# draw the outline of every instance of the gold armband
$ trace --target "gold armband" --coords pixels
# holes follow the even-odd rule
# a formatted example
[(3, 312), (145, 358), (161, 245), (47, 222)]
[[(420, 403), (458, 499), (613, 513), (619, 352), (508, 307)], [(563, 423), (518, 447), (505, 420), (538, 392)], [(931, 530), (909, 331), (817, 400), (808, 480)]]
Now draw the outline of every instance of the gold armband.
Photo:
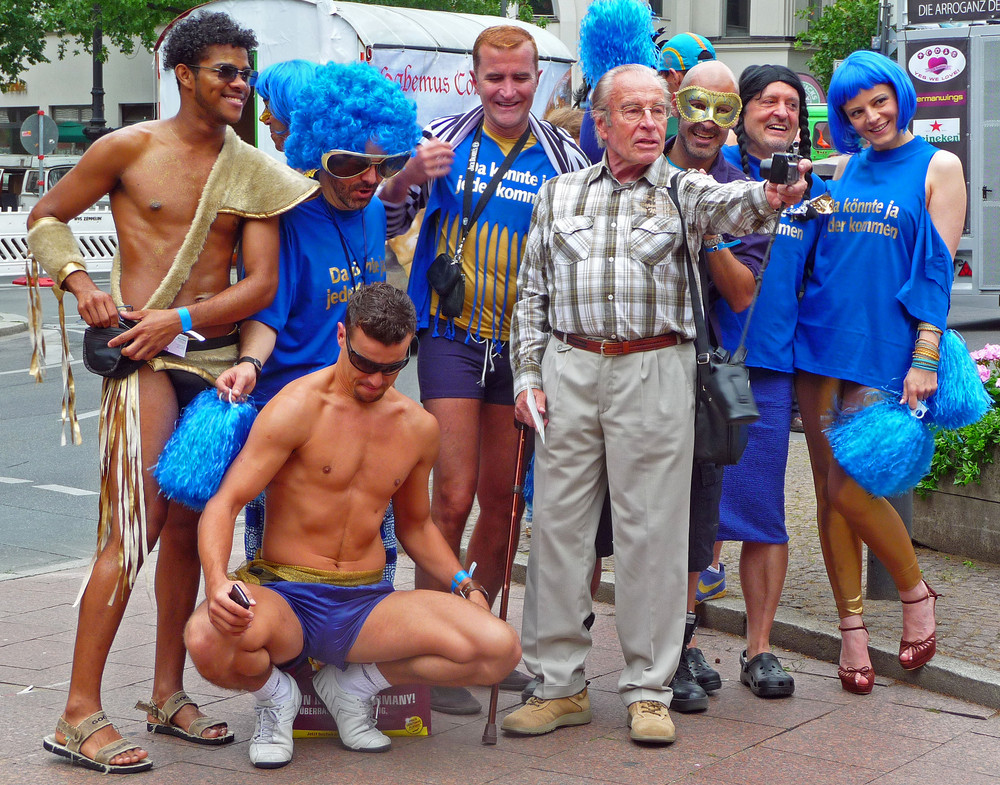
[(76, 239), (68, 225), (54, 217), (46, 217), (37, 220), (27, 234), (27, 244), (34, 258), (53, 279), (57, 287), (62, 288), (66, 278), (75, 271), (87, 271), (87, 266), (79, 250)]

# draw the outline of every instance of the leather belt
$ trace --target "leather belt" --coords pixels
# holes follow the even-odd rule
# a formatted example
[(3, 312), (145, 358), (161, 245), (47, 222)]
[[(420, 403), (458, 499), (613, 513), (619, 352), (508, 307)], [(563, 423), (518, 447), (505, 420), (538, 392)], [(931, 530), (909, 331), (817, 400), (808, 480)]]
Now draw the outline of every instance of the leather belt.
[(606, 356), (618, 356), (664, 348), (676, 345), (687, 340), (676, 333), (672, 332), (657, 336), (627, 341), (593, 340), (574, 334), (568, 334), (558, 330), (552, 330), (553, 336), (570, 346)]

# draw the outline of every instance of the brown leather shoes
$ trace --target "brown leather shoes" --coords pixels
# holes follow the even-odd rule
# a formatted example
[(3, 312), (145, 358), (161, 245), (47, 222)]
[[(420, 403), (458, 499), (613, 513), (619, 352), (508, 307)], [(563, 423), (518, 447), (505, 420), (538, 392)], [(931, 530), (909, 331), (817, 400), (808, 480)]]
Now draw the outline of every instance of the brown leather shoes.
[(586, 687), (581, 693), (566, 698), (546, 699), (531, 697), (524, 706), (507, 716), (501, 724), (503, 730), (511, 733), (523, 735), (541, 735), (552, 731), (559, 727), (589, 724), (592, 718), (589, 699)]
[(628, 724), (630, 728), (630, 738), (634, 741), (665, 744), (674, 742), (676, 738), (675, 727), (669, 715), (667, 706), (662, 702), (650, 700), (640, 700), (628, 705)]

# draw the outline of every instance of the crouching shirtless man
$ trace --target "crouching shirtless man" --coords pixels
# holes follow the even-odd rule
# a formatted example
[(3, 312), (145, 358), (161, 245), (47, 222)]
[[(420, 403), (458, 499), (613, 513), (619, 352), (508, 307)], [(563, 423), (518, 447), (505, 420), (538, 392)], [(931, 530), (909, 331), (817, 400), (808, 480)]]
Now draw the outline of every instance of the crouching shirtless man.
[[(360, 289), (351, 297), (344, 322), (338, 325), (339, 358), (333, 366), (292, 381), (260, 412), (245, 446), (202, 515), (198, 539), (208, 597), (187, 624), (185, 640), (195, 665), (205, 678), (222, 687), (253, 691), (257, 718), (249, 756), (256, 767), (277, 768), (292, 758), (292, 724), (302, 700), (296, 684), (283, 670), (309, 657), (327, 664), (313, 678), (317, 693), (331, 711), (346, 747), (366, 751), (387, 751), (390, 741), (375, 728), (369, 710), (371, 697), (391, 684), (489, 685), (505, 677), (520, 659), (520, 645), (514, 629), (490, 614), (488, 597), (467, 575), (429, 515), (428, 477), (439, 452), (439, 431), (435, 418), (392, 387), (407, 359), (416, 324), (414, 307), (406, 295), (383, 282)], [(422, 590), (397, 592), (382, 577), (385, 554), (378, 528), (390, 498), (395, 506), (397, 536), (407, 552), (423, 570), (453, 588), (453, 594)], [(267, 522), (260, 559), (240, 567), (237, 582), (227, 577), (236, 514), (267, 485)], [(235, 584), (251, 599), (247, 610), (230, 597)]]

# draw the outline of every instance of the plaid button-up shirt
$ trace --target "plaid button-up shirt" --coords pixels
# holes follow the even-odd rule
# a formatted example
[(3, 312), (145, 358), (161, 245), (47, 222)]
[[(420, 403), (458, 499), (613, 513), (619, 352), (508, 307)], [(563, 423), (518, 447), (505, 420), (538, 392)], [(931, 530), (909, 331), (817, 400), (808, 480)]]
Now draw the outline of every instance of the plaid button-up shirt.
[[(673, 172), (662, 155), (634, 182), (619, 184), (604, 161), (587, 169), (553, 178), (539, 190), (518, 278), (518, 301), (514, 310), (510, 341), (515, 395), (529, 388), (542, 389), (541, 358), (552, 329), (600, 340), (621, 341), (652, 337), (673, 332), (693, 340), (695, 328), (685, 269), (680, 220), (666, 187)], [(721, 185), (708, 175), (688, 171), (679, 177), (678, 198), (684, 212), (687, 240), (696, 270), (702, 235), (725, 232), (736, 236), (769, 230), (777, 214), (767, 202), (763, 183), (742, 181)]]

